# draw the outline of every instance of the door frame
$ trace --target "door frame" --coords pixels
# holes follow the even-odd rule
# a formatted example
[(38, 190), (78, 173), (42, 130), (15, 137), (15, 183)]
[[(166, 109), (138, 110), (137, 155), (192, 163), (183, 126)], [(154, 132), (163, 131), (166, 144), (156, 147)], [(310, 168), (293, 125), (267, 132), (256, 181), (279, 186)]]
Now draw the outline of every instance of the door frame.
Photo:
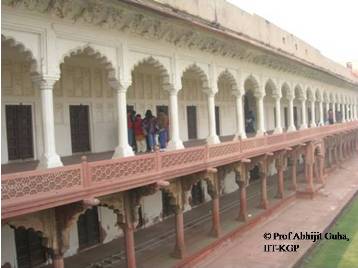
[[(11, 163), (24, 162), (38, 160), (38, 148), (39, 144), (35, 141), (37, 141), (36, 130), (36, 122), (35, 118), (36, 112), (35, 113), (36, 102), (32, 101), (17, 102), (13, 101), (9, 101), (2, 103), (2, 119), (5, 124), (4, 127), (4, 137), (6, 146), (4, 146), (3, 151), (4, 149), (6, 153), (7, 161), (3, 164), (7, 163)], [(32, 132), (33, 154), (33, 158), (25, 159), (9, 160), (8, 152), (7, 133), (6, 109), (6, 105), (27, 105), (31, 106), (31, 115)], [(39, 123), (40, 129), (42, 126), (42, 121), (40, 121), (40, 125)], [(41, 137), (42, 138), (41, 140), (43, 144), (43, 137)]]
[[(69, 133), (68, 133), (71, 145), (72, 143), (71, 132), (70, 106), (80, 106), (80, 105), (84, 106), (88, 106), (89, 129), (89, 135), (90, 149), (89, 153), (95, 153), (96, 149), (94, 139), (94, 135), (93, 116), (92, 103), (88, 101), (80, 102), (69, 101), (69, 102), (65, 103), (67, 104), (66, 111), (68, 120), (67, 124), (69, 129)], [(72, 150), (72, 144), (71, 146), (71, 155), (80, 155), (84, 153), (82, 152), (77, 152), (73, 153)]]

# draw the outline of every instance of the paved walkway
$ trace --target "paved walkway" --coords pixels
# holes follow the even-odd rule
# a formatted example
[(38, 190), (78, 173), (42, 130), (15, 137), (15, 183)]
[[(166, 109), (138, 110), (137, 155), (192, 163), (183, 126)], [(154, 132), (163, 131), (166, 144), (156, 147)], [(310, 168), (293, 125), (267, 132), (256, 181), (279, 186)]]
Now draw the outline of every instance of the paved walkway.
[[(283, 209), (272, 215), (253, 229), (234, 240), (225, 244), (196, 266), (198, 268), (244, 268), (248, 267), (253, 268), (283, 268), (292, 267), (305, 253), (312, 245), (312, 241), (280, 241), (266, 240), (262, 237), (267, 232), (271, 234), (275, 232), (281, 233), (296, 232), (323, 232), (335, 218), (349, 201), (358, 191), (358, 156), (344, 163), (343, 167), (330, 174), (325, 188), (321, 190), (313, 200), (307, 199), (298, 199)], [(264, 244), (292, 244), (299, 244), (299, 248), (296, 253), (284, 252), (278, 252), (270, 253), (264, 252)], [(331, 241), (331, 243), (339, 243), (339, 241)]]

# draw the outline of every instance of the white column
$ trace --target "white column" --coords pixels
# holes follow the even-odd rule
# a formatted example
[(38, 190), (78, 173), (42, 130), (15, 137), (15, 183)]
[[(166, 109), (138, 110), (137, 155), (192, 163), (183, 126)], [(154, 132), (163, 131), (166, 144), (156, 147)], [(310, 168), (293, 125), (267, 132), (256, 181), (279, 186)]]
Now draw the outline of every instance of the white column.
[(58, 77), (37, 77), (34, 82), (37, 84), (41, 91), (42, 120), (43, 140), (43, 153), (41, 157), (39, 162), (38, 169), (52, 168), (54, 167), (63, 166), (60, 158), (56, 151), (55, 138), (54, 116), (53, 99), (53, 87), (55, 83), (58, 79)]
[(329, 124), (328, 120), (329, 116), (329, 112), (330, 106), (329, 108), (329, 103), (327, 100), (326, 104), (325, 108), (326, 106), (326, 123)]
[(209, 112), (209, 135), (207, 138), (207, 143), (210, 144), (215, 144), (220, 143), (220, 141), (216, 133), (216, 129), (215, 110), (215, 102), (214, 98), (215, 94), (212, 92), (207, 92), (208, 114)]
[(310, 127), (316, 127), (315, 118), (315, 100), (313, 99), (312, 98), (310, 102), (311, 106), (311, 120)]
[(301, 104), (301, 109), (302, 123), (300, 127), (300, 129), (304, 129), (307, 128), (307, 123), (306, 116), (307, 112), (306, 107), (306, 100), (303, 96), (303, 98), (300, 98)]
[(169, 100), (170, 118), (169, 125), (170, 123), (170, 136), (171, 138), (168, 144), (168, 149), (171, 150), (176, 149), (180, 149), (184, 148), (182, 140), (180, 138), (179, 131), (178, 104), (178, 100), (177, 96), (178, 92), (176, 90), (172, 90), (168, 93), (170, 94)]
[(321, 99), (319, 102), (319, 103), (320, 118), (319, 119), (319, 125), (322, 126), (324, 125), (324, 119), (323, 106), (323, 102)]
[(288, 132), (295, 131), (296, 131), (296, 128), (294, 123), (294, 119), (293, 102), (294, 98), (295, 97), (291, 96), (289, 97), (288, 98), (289, 104), (288, 108), (289, 118), (289, 123)]
[(264, 102), (263, 104), (264, 95), (259, 93), (255, 95), (257, 107), (257, 129), (256, 136), (261, 136), (265, 134), (264, 119)]
[(346, 122), (346, 106), (343, 102), (342, 107), (342, 122)]
[(332, 108), (333, 118), (333, 122), (336, 123), (336, 119), (335, 110), (336, 110), (335, 107), (336, 109), (335, 104), (336, 103), (332, 102)]
[(116, 85), (111, 87), (114, 87), (116, 91), (117, 110), (118, 114), (117, 118), (118, 122), (117, 121), (118, 127), (118, 145), (115, 149), (115, 151), (112, 157), (113, 158), (124, 157), (129, 156), (133, 156), (134, 154), (133, 150), (131, 146), (129, 146), (128, 139), (127, 119), (126, 96), (126, 92), (129, 85), (127, 86), (123, 86), (118, 83), (116, 83)]
[(236, 98), (236, 103), (235, 101), (236, 107), (236, 124), (237, 128), (236, 133), (236, 138), (241, 137), (239, 138), (243, 139), (247, 138), (244, 125), (244, 118), (243, 101), (242, 94), (239, 92), (235, 92), (234, 94)]
[(276, 95), (275, 98), (275, 106), (276, 120), (276, 124), (275, 128), (274, 133), (282, 133), (281, 118), (281, 97), (280, 95)]

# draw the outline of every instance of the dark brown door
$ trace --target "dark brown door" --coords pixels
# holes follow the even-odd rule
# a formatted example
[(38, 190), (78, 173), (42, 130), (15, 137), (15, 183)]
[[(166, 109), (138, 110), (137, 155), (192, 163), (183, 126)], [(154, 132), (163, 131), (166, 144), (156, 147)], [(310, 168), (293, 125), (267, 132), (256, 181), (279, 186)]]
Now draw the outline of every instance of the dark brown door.
[(188, 139), (197, 139), (197, 119), (196, 106), (187, 106), (187, 119), (188, 135)]
[(71, 131), (72, 151), (73, 153), (80, 152), (87, 152), (91, 150), (90, 145), (89, 122), (89, 105), (70, 105), (70, 119)]
[(9, 160), (25, 159), (29, 158), (33, 158), (33, 146), (32, 123), (32, 116), (31, 105), (23, 105), (6, 105), (6, 120), (7, 134), (8, 152)]
[(160, 105), (156, 106), (156, 114), (158, 117), (159, 111), (163, 111), (166, 115), (169, 115), (168, 110), (168, 106), (164, 105)]
[(17, 259), (17, 263), (19, 268), (28, 268), (35, 267), (42, 264), (46, 261), (46, 248), (42, 244), (42, 240), (41, 236), (32, 229), (27, 230), (23, 228), (17, 228), (15, 231), (15, 238)]
[(93, 208), (86, 210), (86, 212), (80, 216), (77, 222), (78, 232), (79, 245), (80, 249), (92, 246), (98, 244), (100, 241), (99, 223), (98, 218), (98, 212), (97, 207), (93, 207)]
[(294, 124), (297, 130), (298, 128), (298, 111), (296, 106), (293, 107), (294, 119)]
[(219, 137), (220, 135), (220, 111), (219, 106), (215, 106), (215, 119), (216, 129), (216, 133)]
[(196, 206), (202, 203), (203, 203), (204, 199), (204, 194), (203, 194), (201, 181), (200, 181), (192, 186), (191, 195), (192, 195), (191, 204), (192, 206)]
[(284, 121), (285, 127), (287, 130), (288, 126), (288, 109), (286, 106), (284, 109)]
[(171, 199), (171, 198), (168, 192), (162, 190), (162, 201), (163, 213), (163, 217), (166, 217), (172, 215), (174, 212), (173, 208), (170, 201)]

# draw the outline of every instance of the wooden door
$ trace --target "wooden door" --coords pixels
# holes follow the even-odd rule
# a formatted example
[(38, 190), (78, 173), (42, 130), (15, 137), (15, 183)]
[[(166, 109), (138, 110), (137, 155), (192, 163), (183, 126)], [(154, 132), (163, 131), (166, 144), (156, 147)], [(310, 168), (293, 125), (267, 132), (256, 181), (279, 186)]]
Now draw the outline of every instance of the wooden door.
[(88, 152), (91, 150), (90, 145), (90, 136), (89, 113), (89, 105), (70, 105), (70, 117), (71, 133), (72, 151), (73, 153), (80, 152)]
[(285, 127), (287, 130), (288, 126), (288, 108), (286, 107), (284, 107), (284, 121)]
[(166, 217), (172, 215), (174, 212), (172, 207), (170, 203), (170, 200), (171, 198), (168, 192), (162, 190), (162, 201), (163, 213), (163, 217)]
[(298, 128), (298, 111), (296, 106), (293, 107), (294, 119), (294, 124), (297, 130)]
[(32, 110), (31, 105), (21, 105), (6, 105), (5, 111), (6, 115), (7, 140), (8, 148), (8, 154), (9, 160), (13, 160), (33, 158), (33, 140), (32, 117)]
[(215, 119), (216, 129), (216, 133), (219, 137), (220, 135), (220, 110), (219, 106), (215, 106)]
[(93, 207), (93, 208), (86, 210), (86, 212), (80, 216), (77, 222), (78, 232), (79, 246), (80, 248), (84, 248), (92, 246), (98, 244), (100, 241), (99, 223), (98, 218), (98, 212), (97, 207)]
[(15, 239), (17, 259), (17, 263), (19, 268), (28, 268), (35, 267), (42, 264), (46, 261), (46, 248), (42, 244), (42, 240), (41, 236), (32, 229), (27, 230), (23, 228), (17, 228), (15, 231)]
[(192, 186), (191, 195), (192, 195), (191, 204), (192, 206), (196, 206), (200, 204), (204, 201), (204, 194), (203, 194), (201, 181), (200, 181)]
[(196, 106), (187, 106), (187, 119), (188, 135), (188, 139), (197, 139), (197, 117)]
[(160, 110), (162, 111), (167, 115), (169, 115), (168, 110), (168, 106), (166, 105), (157, 105), (156, 108), (156, 115), (158, 116)]

